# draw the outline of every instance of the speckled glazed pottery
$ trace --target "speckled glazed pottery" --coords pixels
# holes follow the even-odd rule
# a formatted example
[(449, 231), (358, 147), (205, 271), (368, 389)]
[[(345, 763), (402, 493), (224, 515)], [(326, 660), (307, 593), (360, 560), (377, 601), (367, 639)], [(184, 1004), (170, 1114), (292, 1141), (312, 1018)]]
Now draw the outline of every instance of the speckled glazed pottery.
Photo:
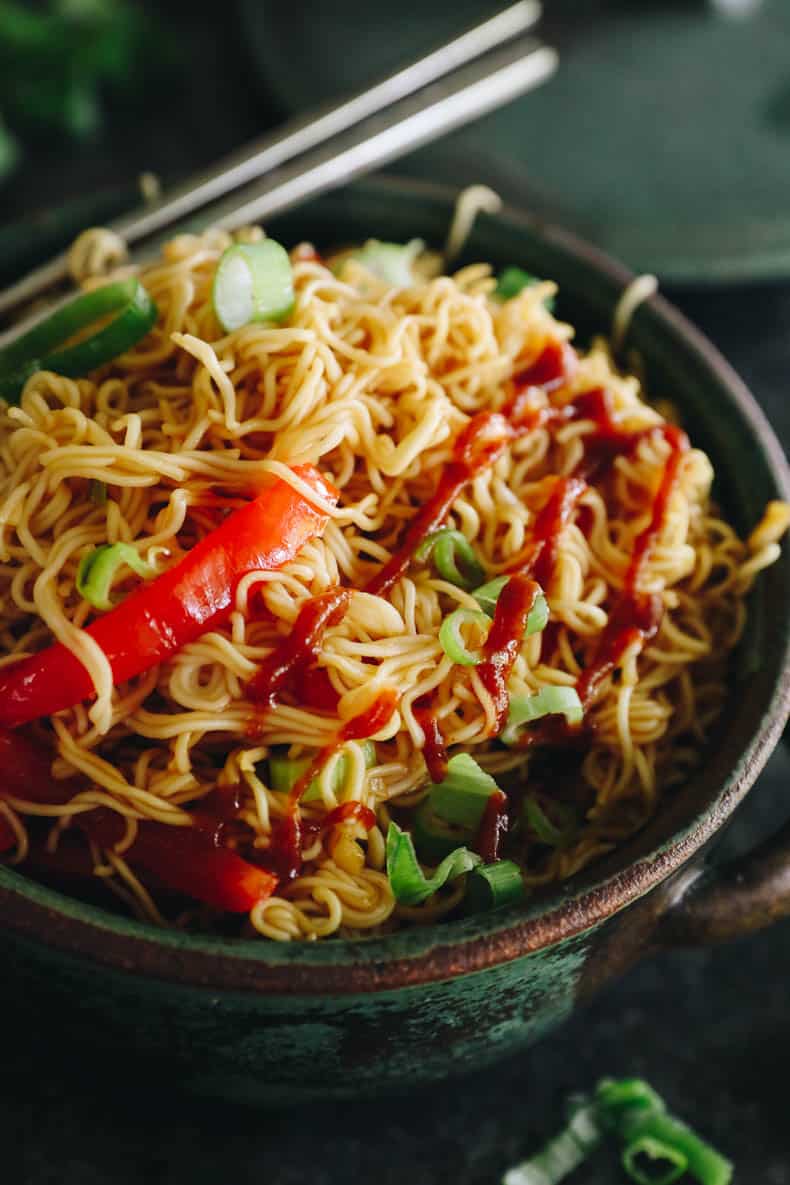
[[(567, 1016), (576, 1003), (648, 951), (667, 945), (716, 940), (755, 929), (790, 910), (790, 828), (733, 866), (715, 869), (709, 861), (711, 842), (754, 781), (784, 726), (790, 700), (790, 555), (786, 554), (760, 580), (752, 598), (747, 642), (736, 657), (726, 715), (698, 773), (636, 839), (571, 882), (522, 906), (378, 939), (295, 945), (223, 940), (164, 932), (64, 897), (0, 867), (0, 919), (4, 964), (0, 996), (17, 1023), (66, 1029), (81, 1059), (96, 1051), (103, 1064), (118, 1055), (154, 1065), (157, 1075), (193, 1089), (251, 1101), (296, 1101), (314, 1098), (365, 1096), (473, 1070), (525, 1045)], [(646, 363), (651, 391), (670, 395), (679, 405), (694, 440), (709, 452), (716, 467), (719, 497), (742, 532), (756, 522), (767, 499), (790, 498), (790, 474), (780, 447), (754, 400), (715, 350), (660, 298), (638, 310), (627, 341)], [(605, 330), (629, 275), (590, 248), (521, 214), (507, 211), (479, 219), (465, 257), (525, 267), (560, 284), (559, 314), (578, 326), (580, 339)], [(320, 245), (379, 237), (400, 241), (418, 235), (439, 246), (450, 220), (453, 195), (443, 189), (376, 179), (315, 201), (268, 228), (285, 242), (312, 239)]]

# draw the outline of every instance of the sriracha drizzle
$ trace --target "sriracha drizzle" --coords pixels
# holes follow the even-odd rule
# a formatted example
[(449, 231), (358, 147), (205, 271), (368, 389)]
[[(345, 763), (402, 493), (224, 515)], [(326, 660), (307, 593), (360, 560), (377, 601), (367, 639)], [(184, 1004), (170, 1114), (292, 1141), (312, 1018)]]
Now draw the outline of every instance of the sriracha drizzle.
[(277, 821), (273, 828), (270, 847), (261, 855), (266, 865), (270, 865), (282, 880), (294, 879), (302, 868), (302, 847), (304, 835), (313, 835), (331, 824), (355, 817), (369, 829), (376, 823), (372, 811), (358, 803), (341, 804), (320, 823), (307, 823), (299, 818), (299, 803), (302, 796), (328, 759), (347, 741), (367, 738), (379, 731), (390, 719), (399, 701), (399, 694), (391, 689), (384, 689), (366, 710), (345, 722), (329, 743), (320, 750), (308, 768), (289, 791), (285, 817)]
[(454, 445), (452, 460), (444, 468), (436, 490), (411, 521), (397, 550), (367, 584), (365, 591), (375, 595), (382, 595), (388, 591), (409, 566), (415, 552), (424, 539), (443, 524), (454, 502), (466, 484), (496, 460), (512, 436), (510, 424), (502, 414), (491, 412), (480, 412), (475, 415), (460, 433)]
[(594, 698), (604, 678), (618, 666), (627, 649), (637, 641), (642, 646), (657, 634), (663, 613), (663, 601), (659, 595), (641, 592), (639, 587), (644, 567), (652, 549), (665, 524), (670, 500), (678, 484), (683, 458), (689, 447), (688, 437), (681, 429), (671, 425), (661, 425), (642, 433), (632, 434), (632, 440), (659, 431), (670, 446), (670, 453), (665, 465), (661, 481), (653, 501), (650, 523), (636, 538), (622, 594), (611, 612), (592, 664), (583, 672), (577, 683), (577, 690), (585, 709)]

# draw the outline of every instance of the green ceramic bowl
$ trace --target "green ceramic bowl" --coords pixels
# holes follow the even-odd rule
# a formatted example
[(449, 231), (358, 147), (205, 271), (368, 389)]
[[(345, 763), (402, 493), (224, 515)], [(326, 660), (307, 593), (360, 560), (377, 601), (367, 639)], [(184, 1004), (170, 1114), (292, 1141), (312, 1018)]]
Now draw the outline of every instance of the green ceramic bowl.
[[(62, 896), (0, 867), (0, 920), (5, 972), (1, 991), (17, 1022), (67, 1030), (84, 1058), (98, 1050), (103, 1064), (117, 1055), (151, 1063), (156, 1074), (193, 1089), (245, 1100), (293, 1101), (369, 1095), (473, 1070), (525, 1045), (567, 1016), (578, 1000), (656, 946), (720, 939), (761, 926), (790, 910), (790, 828), (736, 865), (715, 870), (708, 862), (709, 843), (750, 788), (782, 731), (790, 701), (790, 553), (759, 580), (751, 601), (748, 641), (736, 658), (731, 694), (721, 727), (696, 777), (669, 799), (656, 819), (633, 841), (568, 884), (523, 906), (382, 938), (297, 945), (222, 940), (164, 932)], [(673, 309), (657, 297), (638, 309), (628, 341), (645, 360), (652, 390), (671, 395), (680, 405), (693, 439), (708, 451), (716, 466), (719, 496), (740, 530), (749, 530), (769, 498), (790, 498), (790, 475), (781, 448), (756, 403), (717, 352)], [(578, 326), (580, 338), (608, 329), (615, 304), (630, 276), (592, 248), (510, 209), (479, 220), (465, 255), (502, 265), (514, 263), (560, 282), (559, 313)], [(401, 241), (418, 235), (440, 245), (451, 217), (452, 192), (378, 178), (316, 200), (268, 228), (287, 243), (307, 237), (323, 245), (375, 236)]]

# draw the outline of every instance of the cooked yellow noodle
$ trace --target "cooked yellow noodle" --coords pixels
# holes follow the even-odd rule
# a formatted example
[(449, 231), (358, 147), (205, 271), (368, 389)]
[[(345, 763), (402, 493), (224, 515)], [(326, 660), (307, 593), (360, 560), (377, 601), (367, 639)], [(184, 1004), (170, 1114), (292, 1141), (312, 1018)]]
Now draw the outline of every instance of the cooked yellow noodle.
[[(139, 819), (189, 827), (190, 809), (219, 784), (241, 788), (240, 818), (264, 852), (286, 803), (266, 782), (266, 759), (276, 744), (294, 757), (313, 753), (387, 687), (402, 693), (397, 711), (376, 739), (376, 764), (367, 770), (361, 746), (347, 743), (342, 767), (328, 762), (318, 777), (319, 799), (301, 804), (303, 818), (315, 820), (345, 801), (373, 808), (378, 824), (368, 835), (355, 823), (307, 841), (303, 873), (250, 913), (251, 930), (276, 941), (387, 932), (396, 926), (433, 921), (453, 911), (464, 890), (459, 880), (416, 908), (396, 907), (384, 869), (384, 837), (393, 805), (403, 818), (424, 796), (427, 780), (414, 701), (432, 691), (447, 744), (464, 747), (495, 775), (529, 779), (532, 755), (492, 743), (493, 706), (474, 668), (455, 667), (437, 640), (442, 618), (455, 607), (477, 607), (473, 597), (425, 568), (413, 565), (385, 599), (356, 592), (344, 619), (326, 632), (319, 660), (339, 697), (337, 718), (287, 700), (265, 715), (250, 737), (251, 705), (245, 689), (258, 664), (289, 631), (305, 599), (341, 583), (360, 590), (393, 551), (405, 526), (432, 491), (460, 430), (475, 411), (505, 406), (508, 380), (550, 341), (572, 336), (544, 307), (553, 284), (537, 284), (504, 304), (493, 300), (491, 270), (483, 264), (393, 290), (350, 261), (340, 279), (318, 260), (293, 252), (297, 307), (286, 326), (251, 325), (223, 335), (209, 300), (215, 265), (231, 237), (216, 231), (176, 237), (140, 276), (159, 306), (158, 325), (140, 344), (88, 381), (41, 372), (29, 379), (19, 404), (0, 413), (0, 664), (4, 665), (58, 638), (84, 663), (96, 690), (95, 702), (61, 712), (47, 726), (56, 778), (81, 775), (79, 792), (64, 806), (44, 806), (15, 797), (0, 804), (23, 860), (29, 844), (25, 820), (52, 819), (53, 846), (77, 814), (104, 805), (125, 818), (124, 840), (111, 852), (93, 852), (97, 875), (146, 919), (164, 922), (147, 886), (124, 859)], [(645, 565), (644, 588), (662, 595), (666, 609), (658, 634), (644, 649), (634, 645), (589, 712), (596, 733), (582, 764), (584, 825), (568, 849), (535, 849), (524, 872), (532, 886), (570, 876), (644, 824), (669, 788), (686, 779), (725, 696), (724, 660), (745, 626), (744, 597), (758, 572), (775, 559), (790, 513), (774, 503), (745, 545), (709, 502), (712, 468), (703, 453), (688, 452), (661, 534)], [(280, 572), (254, 573), (240, 581), (231, 620), (125, 686), (113, 687), (109, 661), (82, 628), (93, 616), (74, 583), (81, 556), (101, 542), (128, 541), (160, 569), (170, 565), (272, 473), (303, 489), (289, 463), (317, 462), (342, 492), (325, 531)], [(625, 578), (635, 540), (647, 524), (669, 446), (656, 434), (616, 461), (607, 487), (591, 483), (580, 499), (591, 526), (568, 525), (547, 596), (558, 636), (551, 666), (541, 660), (541, 637), (525, 639), (511, 675), (512, 692), (533, 692), (546, 685), (572, 686), (591, 658)], [(471, 541), (491, 577), (506, 570), (529, 543), (531, 527), (555, 480), (577, 466), (593, 424), (580, 419), (519, 438), (457, 497), (449, 522)], [(637, 379), (617, 372), (606, 348), (597, 342), (570, 381), (568, 396), (605, 383), (626, 428), (635, 431), (664, 421), (643, 399)], [(83, 241), (80, 275), (109, 241)], [(90, 480), (105, 483), (110, 497), (98, 506), (90, 498)], [(269, 615), (249, 613), (252, 597), (261, 599)], [(119, 597), (138, 580), (129, 576), (113, 592)]]

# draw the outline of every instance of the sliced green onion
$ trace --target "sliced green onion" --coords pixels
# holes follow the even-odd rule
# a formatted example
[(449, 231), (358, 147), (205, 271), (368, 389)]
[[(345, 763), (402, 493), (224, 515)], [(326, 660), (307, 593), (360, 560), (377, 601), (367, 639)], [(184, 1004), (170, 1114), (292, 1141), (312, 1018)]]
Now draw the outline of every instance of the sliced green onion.
[(464, 847), (457, 848), (442, 860), (432, 876), (426, 877), (418, 862), (411, 835), (403, 830), (392, 820), (388, 830), (386, 842), (386, 868), (392, 890), (397, 901), (406, 905), (417, 905), (444, 886), (446, 882), (472, 870), (481, 862), (481, 857)]
[(545, 628), (549, 619), (549, 611), (548, 604), (544, 595), (541, 593), (536, 596), (535, 601), (527, 619), (526, 627), (524, 636), (528, 637), (536, 633), (542, 632)]
[[(688, 1167), (688, 1160), (684, 1153), (673, 1146), (649, 1136), (642, 1136), (626, 1147), (622, 1154), (622, 1163), (630, 1178), (640, 1185), (670, 1185), (685, 1173)], [(649, 1170), (643, 1171), (639, 1164), (642, 1158), (648, 1160), (651, 1166)]]
[(664, 1100), (645, 1080), (637, 1078), (611, 1079), (606, 1078), (599, 1081), (596, 1087), (595, 1096), (596, 1103), (601, 1109), (603, 1118), (610, 1127), (617, 1125), (624, 1114), (632, 1114), (636, 1111), (643, 1115), (662, 1112), (666, 1109)]
[(275, 240), (267, 238), (255, 243), (236, 243), (225, 250), (218, 263), (214, 279), (212, 297), (215, 313), (224, 330), (231, 332), (250, 323), (283, 321), (292, 311), (294, 306), (293, 272), (287, 250)]
[(433, 784), (430, 791), (429, 800), (434, 813), (446, 821), (467, 828), (473, 835), (480, 826), (489, 798), (500, 790), (493, 777), (484, 771), (469, 754), (461, 753), (452, 757), (448, 763), (447, 775), (442, 782)]
[(476, 625), (487, 635), (492, 620), (481, 611), (472, 610), (462, 607), (452, 612), (443, 620), (439, 632), (439, 641), (446, 655), (457, 665), (472, 666), (479, 664), (484, 657), (481, 649), (470, 650), (464, 641), (461, 631), (463, 625)]
[(471, 544), (460, 531), (449, 528), (443, 528), (427, 536), (415, 552), (415, 559), (419, 562), (425, 562), (432, 556), (436, 568), (442, 578), (466, 590), (472, 589), (484, 577), (485, 572)]
[(613, 1133), (623, 1143), (622, 1162), (631, 1179), (641, 1185), (669, 1185), (685, 1173), (704, 1185), (730, 1185), (733, 1165), (700, 1138), (685, 1124), (666, 1113), (664, 1101), (648, 1084), (639, 1079), (605, 1080), (598, 1084), (592, 1100), (583, 1096), (577, 1099), (566, 1128), (544, 1146), (540, 1153), (505, 1173), (502, 1185), (557, 1185), (601, 1144), (605, 1133)]
[(471, 843), (475, 835), (470, 829), (451, 823), (435, 814), (430, 799), (426, 798), (418, 807), (413, 818), (412, 832), (415, 846), (421, 860), (433, 867), (458, 847)]
[[(732, 1176), (732, 1165), (682, 1121), (667, 1113), (664, 1100), (642, 1079), (605, 1080), (598, 1084), (595, 1094), (601, 1124), (616, 1135), (625, 1146), (624, 1154), (635, 1148), (631, 1161), (635, 1165), (639, 1154), (647, 1151), (643, 1142), (648, 1137), (653, 1143), (653, 1147), (665, 1146), (686, 1159), (686, 1172), (697, 1179), (702, 1185), (728, 1185)], [(634, 1180), (653, 1180), (652, 1177), (631, 1175)]]
[[(0, 351), (0, 396), (10, 400), (17, 398), (29, 377), (40, 370), (50, 370), (69, 377), (83, 376), (112, 360), (136, 344), (150, 330), (156, 319), (158, 309), (146, 290), (134, 276), (82, 294), (58, 309)], [(70, 346), (65, 344), (77, 334), (110, 315), (112, 320), (94, 333)]]
[[(499, 274), (497, 285), (494, 291), (494, 297), (503, 301), (509, 300), (520, 294), (525, 288), (533, 286), (541, 282), (539, 278), (518, 267), (507, 267)], [(553, 313), (555, 303), (553, 297), (548, 297), (545, 302), (546, 308)]]
[(559, 848), (565, 847), (573, 838), (577, 828), (577, 820), (575, 812), (569, 805), (561, 802), (552, 803), (553, 808), (562, 818), (562, 823), (559, 827), (549, 818), (534, 798), (526, 796), (523, 806), (524, 818), (528, 826), (542, 843)]
[[(268, 759), (270, 789), (279, 793), (289, 793), (293, 786), (309, 769), (313, 759), (309, 757), (292, 759), (272, 752)], [(349, 770), (348, 755), (342, 752), (333, 764), (331, 779), (331, 790), (336, 794), (340, 792), (345, 784)], [(301, 800), (305, 803), (322, 799), (320, 776), (315, 776), (311, 781)], [(371, 768), (376, 764), (377, 758), (375, 744), (368, 739), (359, 743), (363, 751), (366, 767)]]
[(108, 496), (107, 487), (105, 483), (98, 480), (92, 479), (89, 485), (89, 498), (94, 505), (101, 506), (106, 505)]
[(500, 860), (491, 864), (481, 865), (470, 873), (466, 886), (465, 901), (471, 912), (478, 912), (520, 902), (525, 898), (525, 889), (521, 871), (517, 864), (510, 860)]
[[(504, 575), (495, 578), (472, 591), (472, 595), (478, 603), (483, 611), (493, 617), (500, 593), (509, 580), (509, 576)], [(539, 593), (528, 616), (524, 637), (528, 637), (543, 630), (548, 622), (549, 618), (549, 608), (544, 593)]]
[[(635, 1116), (625, 1118), (622, 1130), (618, 1133), (626, 1145), (623, 1156), (624, 1166), (628, 1169), (626, 1157), (630, 1151), (636, 1149), (630, 1161), (635, 1162), (639, 1151), (645, 1152), (644, 1140), (650, 1139), (654, 1146), (673, 1150), (676, 1156), (686, 1158), (685, 1172), (692, 1176), (703, 1185), (728, 1185), (732, 1178), (732, 1164), (702, 1139), (684, 1123), (667, 1113), (653, 1113), (643, 1117)], [(643, 1175), (632, 1177), (638, 1181), (653, 1180)], [(675, 1176), (656, 1178), (660, 1181), (674, 1180)]]
[(564, 715), (569, 725), (579, 724), (583, 717), (583, 706), (575, 688), (563, 686), (546, 686), (530, 696), (518, 694), (511, 696), (509, 712), (506, 724), (499, 739), (508, 746), (516, 743), (522, 726), (549, 715)]
[(155, 574), (156, 568), (143, 559), (131, 544), (120, 542), (113, 544), (106, 544), (95, 548), (81, 558), (76, 579), (76, 587), (79, 594), (94, 607), (101, 610), (111, 610), (110, 591), (119, 569), (125, 565), (142, 577), (149, 577)]
[(351, 259), (363, 266), (376, 277), (392, 286), (407, 287), (414, 283), (413, 264), (416, 259), (424, 250), (425, 244), (422, 239), (414, 239), (405, 244), (393, 243), (370, 239), (361, 247), (344, 256), (344, 260)]
[(502, 1178), (503, 1185), (556, 1185), (571, 1173), (600, 1145), (602, 1138), (595, 1105), (585, 1098), (575, 1111), (566, 1127), (556, 1136), (548, 1142), (538, 1154), (506, 1172)]

